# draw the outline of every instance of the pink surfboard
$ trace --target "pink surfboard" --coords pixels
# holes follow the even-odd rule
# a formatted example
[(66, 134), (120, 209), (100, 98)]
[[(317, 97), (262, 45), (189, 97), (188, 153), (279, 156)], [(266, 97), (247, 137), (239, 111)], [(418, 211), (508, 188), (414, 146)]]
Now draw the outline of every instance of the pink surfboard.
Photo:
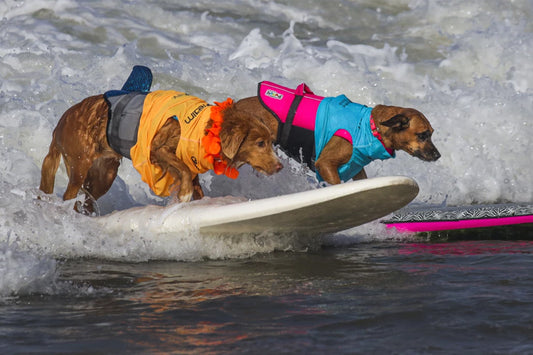
[(511, 204), (503, 204), (501, 205), (487, 205), (456, 207), (432, 208), (407, 209), (395, 213), (390, 219), (383, 221), (386, 225), (388, 229), (394, 229), (400, 232), (412, 233), (431, 232), (498, 227), (506, 226), (531, 224), (531, 230), (533, 230), (533, 205)]

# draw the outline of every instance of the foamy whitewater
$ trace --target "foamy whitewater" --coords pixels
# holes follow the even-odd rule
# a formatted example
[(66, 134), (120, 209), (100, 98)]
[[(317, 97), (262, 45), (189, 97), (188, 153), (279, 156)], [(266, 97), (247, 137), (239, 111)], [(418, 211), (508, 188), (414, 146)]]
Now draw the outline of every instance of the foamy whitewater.
[[(63, 165), (57, 175), (55, 194), (38, 201), (41, 163), (48, 149), (54, 127), (65, 110), (85, 97), (121, 87), (134, 65), (147, 65), (154, 72), (154, 89), (178, 89), (203, 98), (209, 102), (255, 95), (257, 82), (267, 79), (292, 88), (304, 81), (320, 96), (346, 95), (353, 101), (371, 106), (381, 103), (418, 108), (429, 118), (435, 130), (433, 139), (443, 158), (428, 164), (399, 151), (396, 159), (373, 163), (366, 168), (369, 176), (404, 175), (414, 178), (420, 186), (418, 204), (443, 205), (533, 201), (531, 147), (533, 104), (533, 2), (529, 0), (503, 1), (415, 0), (327, 3), (323, 1), (202, 0), (190, 5), (178, 5), (173, 1), (5, 0), (0, 7), (0, 294), (51, 288), (56, 282), (56, 259), (90, 257), (135, 261), (160, 259), (181, 260), (240, 257), (276, 250), (306, 250), (318, 247), (325, 240), (286, 236), (269, 236), (222, 238), (202, 236), (183, 218), (183, 230), (170, 233), (158, 229), (159, 214), (144, 211), (135, 230), (118, 230), (72, 212), (73, 202), (63, 202), (60, 198), (67, 184)], [(261, 176), (244, 166), (238, 181), (206, 174), (201, 179), (209, 199), (173, 208), (201, 210), (201, 204), (232, 202), (232, 196), (252, 199), (317, 188), (315, 178), (293, 162), (285, 161), (285, 170), (272, 177)], [(126, 159), (110, 192), (98, 202), (101, 215), (137, 206), (170, 203), (153, 195)], [(384, 228), (377, 222), (328, 237), (326, 242), (334, 245), (387, 238)]]

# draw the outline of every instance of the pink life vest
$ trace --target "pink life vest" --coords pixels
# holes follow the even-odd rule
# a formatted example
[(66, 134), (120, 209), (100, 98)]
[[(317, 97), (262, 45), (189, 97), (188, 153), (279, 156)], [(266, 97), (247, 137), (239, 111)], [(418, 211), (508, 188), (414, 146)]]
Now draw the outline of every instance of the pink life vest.
[[(315, 95), (305, 83), (300, 84), (296, 89), (292, 89), (267, 81), (263, 81), (258, 84), (258, 96), (263, 106), (273, 114), (277, 119), (279, 123), (277, 142), (291, 157), (301, 162), (305, 163), (314, 171), (315, 149), (315, 125), (318, 108), (324, 97)], [(344, 138), (352, 144), (352, 137), (348, 131), (344, 129), (339, 129), (334, 135)]]
[(319, 104), (324, 98), (313, 93), (305, 83), (300, 84), (296, 89), (290, 89), (268, 81), (259, 82), (259, 90), (258, 95), (264, 105), (283, 123), (287, 123), (287, 118), (292, 119), (292, 125), (314, 131), (315, 127), (315, 119)]
[(324, 97), (318, 96), (313, 93), (305, 83), (300, 84), (296, 89), (292, 89), (267, 81), (263, 81), (258, 84), (258, 97), (265, 108), (275, 116), (279, 123), (278, 133), (276, 141), (287, 154), (298, 161), (305, 163), (314, 171), (315, 149), (315, 139), (314, 135), (316, 115), (319, 106)]

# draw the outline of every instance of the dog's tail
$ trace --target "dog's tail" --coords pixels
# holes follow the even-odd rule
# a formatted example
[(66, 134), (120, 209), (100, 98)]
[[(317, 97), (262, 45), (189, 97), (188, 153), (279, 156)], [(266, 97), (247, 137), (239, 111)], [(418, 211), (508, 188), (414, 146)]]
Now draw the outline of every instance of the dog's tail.
[(44, 160), (42, 165), (41, 174), (40, 190), (47, 194), (51, 194), (53, 192), (55, 180), (55, 176), (59, 166), (61, 158), (61, 155), (57, 147), (54, 136), (50, 145), (49, 151)]

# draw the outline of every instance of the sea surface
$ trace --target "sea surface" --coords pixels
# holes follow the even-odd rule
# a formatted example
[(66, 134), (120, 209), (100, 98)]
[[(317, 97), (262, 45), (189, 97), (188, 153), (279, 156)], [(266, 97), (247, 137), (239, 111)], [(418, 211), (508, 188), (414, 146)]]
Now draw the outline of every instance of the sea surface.
[[(533, 114), (533, 1), (460, 0), (332, 1), (199, 0), (194, 2), (174, 1), (4, 0), (0, 2), (0, 354), (35, 353), (398, 353), (533, 354), (533, 243), (528, 229), (509, 229), (501, 240), (465, 235), (450, 241), (393, 233), (378, 221), (331, 235), (264, 235), (204, 236), (183, 217), (182, 229), (169, 232), (157, 226), (158, 214), (142, 213), (135, 229), (118, 228), (72, 212), (73, 203), (60, 200), (67, 182), (64, 166), (58, 172), (54, 196), (39, 193), (40, 167), (61, 114), (83, 98), (121, 87), (134, 65), (147, 65), (154, 72), (154, 89), (182, 90), (211, 102), (256, 95), (257, 83), (267, 79), (293, 88), (304, 81), (318, 96), (346, 95), (353, 101), (370, 106), (384, 104), (418, 108), (427, 116), (435, 130), (433, 140), (443, 157), (428, 164), (399, 151), (394, 160), (372, 162), (366, 169), (369, 176), (406, 175), (416, 180), (421, 188), (415, 206), (458, 206), (501, 203), (533, 204), (532, 118)], [(284, 171), (267, 178), (244, 166), (237, 181), (207, 173), (201, 177), (207, 204), (275, 196), (320, 187), (312, 173), (284, 157)], [(124, 161), (111, 191), (99, 201), (99, 215), (146, 205), (173, 206), (174, 200), (154, 197), (128, 161)]]

